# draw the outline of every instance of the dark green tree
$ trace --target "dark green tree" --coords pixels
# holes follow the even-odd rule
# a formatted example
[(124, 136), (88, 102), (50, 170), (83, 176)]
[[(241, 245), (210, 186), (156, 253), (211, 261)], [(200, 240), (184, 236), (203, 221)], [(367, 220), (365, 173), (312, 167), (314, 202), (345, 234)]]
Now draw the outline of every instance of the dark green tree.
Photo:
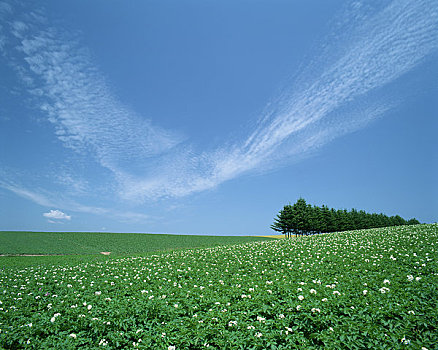
[(280, 232), (285, 235), (289, 238), (290, 234), (290, 230), (288, 224), (288, 216), (290, 212), (290, 205), (287, 205), (283, 207), (283, 208), (279, 213), (274, 220), (274, 222), (271, 226), (271, 230), (272, 229), (275, 231)]
[(407, 221), (408, 226), (409, 225), (417, 225), (421, 223), (415, 218), (413, 218)]
[(299, 198), (295, 204), (292, 207), (293, 214), (290, 220), (291, 227), (294, 233), (298, 235), (302, 235), (308, 232), (310, 225), (310, 214), (309, 209), (306, 202), (303, 198)]
[(296, 235), (311, 234), (326, 232), (330, 232), (361, 229), (382, 227), (404, 225), (410, 225), (421, 224), (418, 220), (414, 218), (407, 221), (398, 215), (390, 217), (384, 214), (368, 213), (362, 210), (351, 209), (351, 212), (345, 209), (341, 210), (330, 209), (324, 205), (322, 207), (314, 206), (306, 203), (305, 199), (299, 198), (295, 204), (291, 205), (286, 205), (275, 218), (271, 228), (276, 231), (284, 234), (289, 238), (292, 233)]

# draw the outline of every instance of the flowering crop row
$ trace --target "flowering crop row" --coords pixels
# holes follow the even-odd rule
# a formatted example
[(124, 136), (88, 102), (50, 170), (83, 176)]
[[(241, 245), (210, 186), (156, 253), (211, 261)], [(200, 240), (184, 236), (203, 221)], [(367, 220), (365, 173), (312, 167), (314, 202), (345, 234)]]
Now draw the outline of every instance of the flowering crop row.
[(435, 349), (438, 343), (438, 224), (354, 231), (298, 238), (290, 240), (277, 240), (193, 250), (183, 250), (160, 255), (127, 257), (87, 263), (4, 269), (0, 271), (0, 347), (37, 349), (50, 348), (75, 349), (80, 347), (118, 349), (134, 348), (151, 349), (320, 349)]

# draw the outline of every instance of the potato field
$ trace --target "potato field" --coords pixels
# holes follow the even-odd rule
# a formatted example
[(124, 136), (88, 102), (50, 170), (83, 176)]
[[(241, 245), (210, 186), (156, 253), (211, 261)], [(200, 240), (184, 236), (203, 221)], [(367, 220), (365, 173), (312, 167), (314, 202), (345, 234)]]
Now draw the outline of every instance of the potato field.
[(407, 349), (438, 349), (438, 224), (430, 224), (343, 232), (276, 240), (258, 241), (235, 245), (227, 245), (210, 248), (177, 250), (167, 253), (111, 257), (85, 262), (69, 261), (68, 257), (52, 265), (48, 264), (24, 266), (0, 265), (0, 349), (162, 349), (166, 350), (195, 349)]

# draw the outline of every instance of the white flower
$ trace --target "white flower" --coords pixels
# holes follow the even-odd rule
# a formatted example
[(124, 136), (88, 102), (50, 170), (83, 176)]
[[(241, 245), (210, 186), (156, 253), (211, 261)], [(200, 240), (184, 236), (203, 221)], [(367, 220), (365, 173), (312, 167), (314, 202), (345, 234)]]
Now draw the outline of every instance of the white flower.
[(71, 337), (75, 339), (77, 338), (77, 335), (73, 333), (69, 335)]
[(383, 284), (390, 284), (390, 281), (386, 279), (383, 281)]
[(367, 290), (363, 290), (363, 295), (366, 295), (368, 291)]
[(338, 291), (333, 291), (333, 295), (339, 295), (342, 294)]
[(303, 300), (304, 298), (304, 296), (303, 295), (299, 295), (298, 298), (299, 300)]
[(311, 311), (313, 313), (318, 312), (319, 313), (322, 311), (318, 308), (312, 308)]
[(259, 339), (262, 335), (262, 333), (261, 332), (257, 332), (255, 335), (256, 338), (257, 336)]
[(312, 294), (316, 294), (317, 293), (315, 289), (311, 289), (310, 292)]
[(411, 281), (415, 278), (411, 275), (407, 275), (408, 282), (409, 281)]
[(52, 317), (50, 321), (53, 323), (54, 321), (55, 323), (56, 318), (54, 317)]
[(95, 294), (96, 295), (98, 296), (101, 295), (101, 291), (96, 291)]
[(257, 315), (257, 319), (259, 322), (263, 322), (264, 323), (266, 319), (264, 317), (258, 316)]
[(301, 307), (301, 305), (297, 305), (296, 310), (299, 311)]
[(88, 305), (87, 308), (89, 310), (91, 310), (92, 306), (93, 305)]
[(420, 277), (416, 277), (415, 280), (418, 281), (422, 278)]
[(237, 325), (237, 321), (229, 321), (228, 325), (229, 327), (236, 326)]
[(168, 346), (168, 350), (176, 350), (176, 347), (174, 346)]
[(406, 345), (410, 344), (410, 340), (405, 338), (404, 336), (401, 340), (402, 343)]
[(178, 304), (174, 304), (174, 307), (177, 308), (180, 306)]
[(411, 314), (415, 315), (415, 312), (412, 310), (408, 311), (409, 314)]
[(321, 301), (325, 302), (329, 300), (327, 298), (323, 298)]

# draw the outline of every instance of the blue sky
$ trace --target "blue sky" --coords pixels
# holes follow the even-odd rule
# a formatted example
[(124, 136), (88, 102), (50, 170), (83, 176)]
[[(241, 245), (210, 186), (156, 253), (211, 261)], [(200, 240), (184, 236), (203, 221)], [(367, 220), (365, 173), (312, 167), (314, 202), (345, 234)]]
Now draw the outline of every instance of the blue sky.
[(303, 196), (309, 203), (337, 208), (356, 208), (435, 223), (438, 212), (438, 120), (438, 3), (432, 0), (362, 1), (192, 1), (20, 1), (0, 0), (0, 230), (154, 232), (242, 235), (271, 233), (269, 226), (282, 206)]

